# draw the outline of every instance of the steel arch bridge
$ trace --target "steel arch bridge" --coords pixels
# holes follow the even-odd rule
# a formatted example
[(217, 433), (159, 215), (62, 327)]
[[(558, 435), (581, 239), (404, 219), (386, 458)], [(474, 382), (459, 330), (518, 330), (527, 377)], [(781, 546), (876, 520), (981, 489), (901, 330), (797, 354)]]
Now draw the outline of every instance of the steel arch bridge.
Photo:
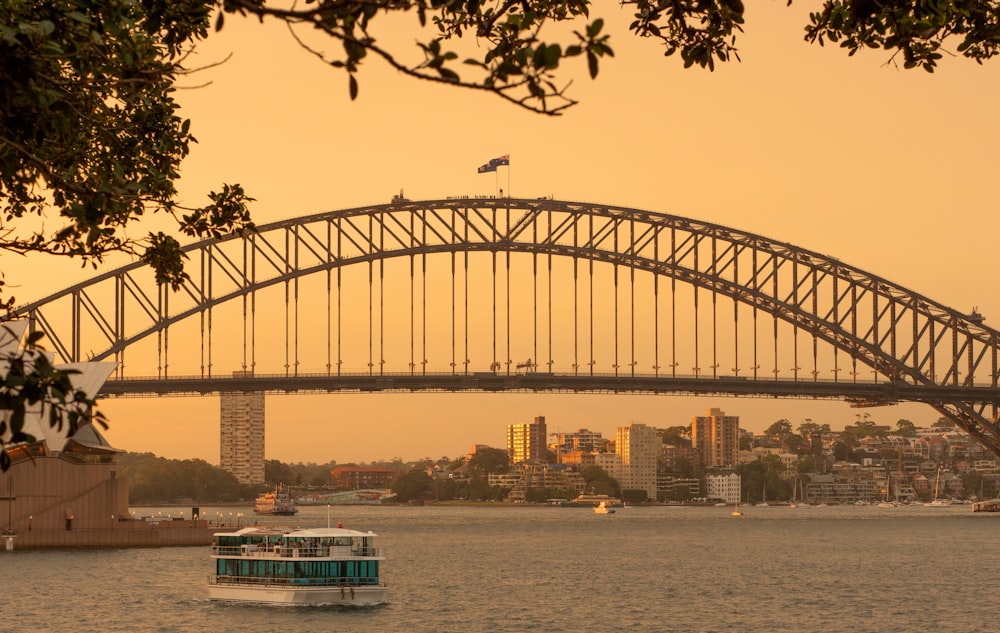
[(251, 234), (204, 241), (185, 247), (190, 278), (177, 293), (156, 285), (148, 267), (138, 263), (116, 269), (19, 309), (63, 361), (104, 360), (119, 363), (104, 395), (241, 391), (555, 391), (730, 394), (843, 399), (860, 406), (910, 401), (927, 403), (1000, 456), (998, 336), (975, 311), (967, 315), (831, 257), (737, 229), (666, 214), (607, 205), (540, 199), (465, 197), (416, 202), (397, 197), (392, 203), (335, 211), (268, 224)]

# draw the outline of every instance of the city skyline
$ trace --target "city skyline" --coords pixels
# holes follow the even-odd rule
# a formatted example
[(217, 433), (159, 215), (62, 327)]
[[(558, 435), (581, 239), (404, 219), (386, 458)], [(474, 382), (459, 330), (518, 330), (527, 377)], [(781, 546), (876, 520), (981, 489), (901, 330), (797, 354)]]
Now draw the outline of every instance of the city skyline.
[[(226, 64), (198, 73), (190, 83), (212, 82), (205, 88), (181, 91), (179, 98), (200, 142), (183, 166), (182, 195), (194, 201), (223, 181), (241, 182), (258, 201), (251, 209), (257, 223), (387, 200), (401, 190), (412, 199), (494, 193), (498, 181), (474, 170), (491, 157), (509, 155), (509, 194), (598, 201), (683, 215), (751, 231), (825, 253), (966, 312), (976, 305), (992, 327), (1000, 320), (1000, 299), (987, 286), (992, 263), (988, 247), (976, 248), (970, 228), (996, 225), (988, 187), (997, 166), (990, 152), (1000, 138), (1000, 128), (992, 116), (1000, 99), (997, 66), (946, 59), (934, 75), (892, 69), (881, 53), (867, 51), (850, 58), (835, 47), (818, 48), (800, 41), (808, 7), (772, 3), (748, 8), (746, 34), (740, 36), (742, 62), (709, 73), (687, 69), (624, 31), (625, 14), (606, 9), (617, 57), (604, 63), (596, 83), (580, 76), (573, 87), (582, 104), (559, 119), (530, 115), (477, 94), (411, 82), (374, 63), (364, 66), (359, 101), (348, 101), (344, 76), (310, 59), (280, 28), (234, 20), (200, 47), (195, 59), (208, 65), (234, 53)], [(742, 427), (761, 430), (782, 417), (796, 425), (806, 418), (835, 427), (860, 411), (840, 402), (651, 396), (386, 395), (268, 396), (267, 459), (323, 462), (435, 457), (431, 450), (462, 455), (475, 442), (502, 446), (504, 425), (546, 415), (550, 429), (585, 427), (605, 432), (634, 421), (658, 427), (681, 423), (713, 406), (740, 416)], [(218, 461), (218, 398), (104, 400), (100, 407), (110, 417), (109, 442), (120, 449)], [(4, 255), (1, 265), (19, 303), (36, 299), (96, 273), (76, 262)], [(926, 426), (939, 416), (925, 405), (904, 405), (867, 411), (883, 425), (905, 418)], [(439, 448), (442, 436), (455, 444)], [(253, 46), (263, 36), (270, 46)]]
[[(507, 444), (507, 427), (512, 424), (528, 424), (537, 417), (545, 418), (549, 436), (559, 433), (571, 433), (583, 428), (599, 433), (606, 439), (614, 438), (618, 428), (637, 423), (657, 428), (676, 426), (690, 426), (692, 418), (704, 414), (705, 409), (674, 417), (661, 423), (639, 420), (613, 421), (615, 405), (605, 397), (584, 394), (575, 397), (579, 400), (590, 400), (590, 408), (585, 401), (577, 405), (587, 413), (588, 422), (566, 424), (542, 412), (520, 407), (531, 414), (505, 420), (502, 413), (479, 420), (472, 428), (450, 425), (423, 444), (423, 450), (404, 451), (397, 453), (379, 452), (377, 447), (365, 442), (363, 436), (392, 426), (392, 422), (369, 424), (357, 433), (349, 432), (344, 435), (351, 439), (347, 446), (333, 449), (329, 453), (296, 451), (309, 448), (300, 434), (282, 424), (271, 424), (265, 431), (265, 460), (276, 460), (287, 463), (378, 463), (401, 459), (406, 462), (445, 457), (456, 459), (466, 455), (474, 445), (483, 445), (505, 450)], [(796, 419), (779, 416), (773, 419), (740, 413), (740, 403), (753, 404), (756, 399), (715, 399), (715, 402), (726, 402), (725, 415), (740, 418), (740, 430), (760, 433), (776, 421), (787, 418), (794, 430), (805, 421), (829, 425), (836, 432), (857, 422), (868, 412), (868, 421), (895, 429), (898, 419), (908, 419), (918, 427), (930, 427), (940, 416), (888, 415), (895, 410), (915, 412), (930, 408), (912, 404), (881, 408), (877, 410), (855, 409), (847, 418), (838, 421), (807, 416)], [(219, 443), (209, 444), (179, 455), (162, 454), (153, 438), (139, 448), (123, 446), (110, 439), (112, 446), (132, 452), (148, 452), (164, 457), (179, 459), (200, 459), (219, 466)], [(205, 413), (205, 424), (219, 424), (210, 417), (218, 414), (218, 398), (202, 398), (215, 404), (214, 411)], [(621, 398), (636, 397), (670, 399), (676, 396), (617, 396)], [(315, 406), (322, 408), (322, 396), (300, 396), (317, 400)], [(476, 399), (474, 395), (451, 394), (453, 398)], [(564, 411), (574, 407), (563, 403), (557, 407)], [(389, 395), (369, 395), (356, 398), (381, 398)], [(104, 434), (111, 436), (114, 426)], [(748, 411), (761, 407), (746, 406)], [(602, 412), (606, 412), (607, 418), (601, 419)], [(162, 414), (169, 416), (169, 409)]]

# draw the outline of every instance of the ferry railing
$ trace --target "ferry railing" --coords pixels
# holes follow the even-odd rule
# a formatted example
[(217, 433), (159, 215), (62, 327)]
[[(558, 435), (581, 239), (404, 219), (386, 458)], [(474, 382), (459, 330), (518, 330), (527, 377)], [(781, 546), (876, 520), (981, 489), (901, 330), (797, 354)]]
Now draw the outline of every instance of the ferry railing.
[(287, 578), (248, 576), (222, 575), (209, 576), (208, 582), (212, 585), (250, 585), (263, 587), (270, 586), (280, 587), (295, 586), (323, 586), (332, 587), (341, 586), (346, 587), (387, 586), (386, 582), (382, 581), (376, 576), (352, 576), (309, 578)]
[(347, 560), (383, 557), (383, 549), (374, 547), (358, 547), (332, 546), (315, 547), (271, 546), (240, 545), (234, 546), (222, 546), (214, 545), (211, 550), (212, 556), (231, 557), (269, 558), (288, 559), (325, 557), (330, 557)]

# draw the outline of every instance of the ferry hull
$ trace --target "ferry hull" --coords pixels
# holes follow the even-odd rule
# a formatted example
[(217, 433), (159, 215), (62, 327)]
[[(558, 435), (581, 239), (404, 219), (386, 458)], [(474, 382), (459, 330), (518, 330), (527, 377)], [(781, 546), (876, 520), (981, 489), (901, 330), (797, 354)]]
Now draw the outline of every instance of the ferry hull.
[(386, 603), (388, 588), (384, 586), (334, 587), (270, 587), (211, 584), (207, 587), (210, 600), (233, 602), (241, 602), (271, 604), (308, 605), (372, 606)]

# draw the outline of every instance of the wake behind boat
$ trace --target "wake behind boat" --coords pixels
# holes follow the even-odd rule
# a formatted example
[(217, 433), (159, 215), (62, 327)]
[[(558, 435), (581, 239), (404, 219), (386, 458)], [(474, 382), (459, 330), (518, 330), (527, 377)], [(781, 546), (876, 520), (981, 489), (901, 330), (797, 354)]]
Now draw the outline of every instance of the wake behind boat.
[(388, 589), (379, 575), (383, 552), (372, 544), (376, 534), (341, 528), (315, 528), (309, 529), (248, 527), (235, 532), (215, 534), (211, 554), (215, 562), (214, 574), (209, 578), (208, 593), (211, 600), (273, 604), (370, 606), (385, 603)]

